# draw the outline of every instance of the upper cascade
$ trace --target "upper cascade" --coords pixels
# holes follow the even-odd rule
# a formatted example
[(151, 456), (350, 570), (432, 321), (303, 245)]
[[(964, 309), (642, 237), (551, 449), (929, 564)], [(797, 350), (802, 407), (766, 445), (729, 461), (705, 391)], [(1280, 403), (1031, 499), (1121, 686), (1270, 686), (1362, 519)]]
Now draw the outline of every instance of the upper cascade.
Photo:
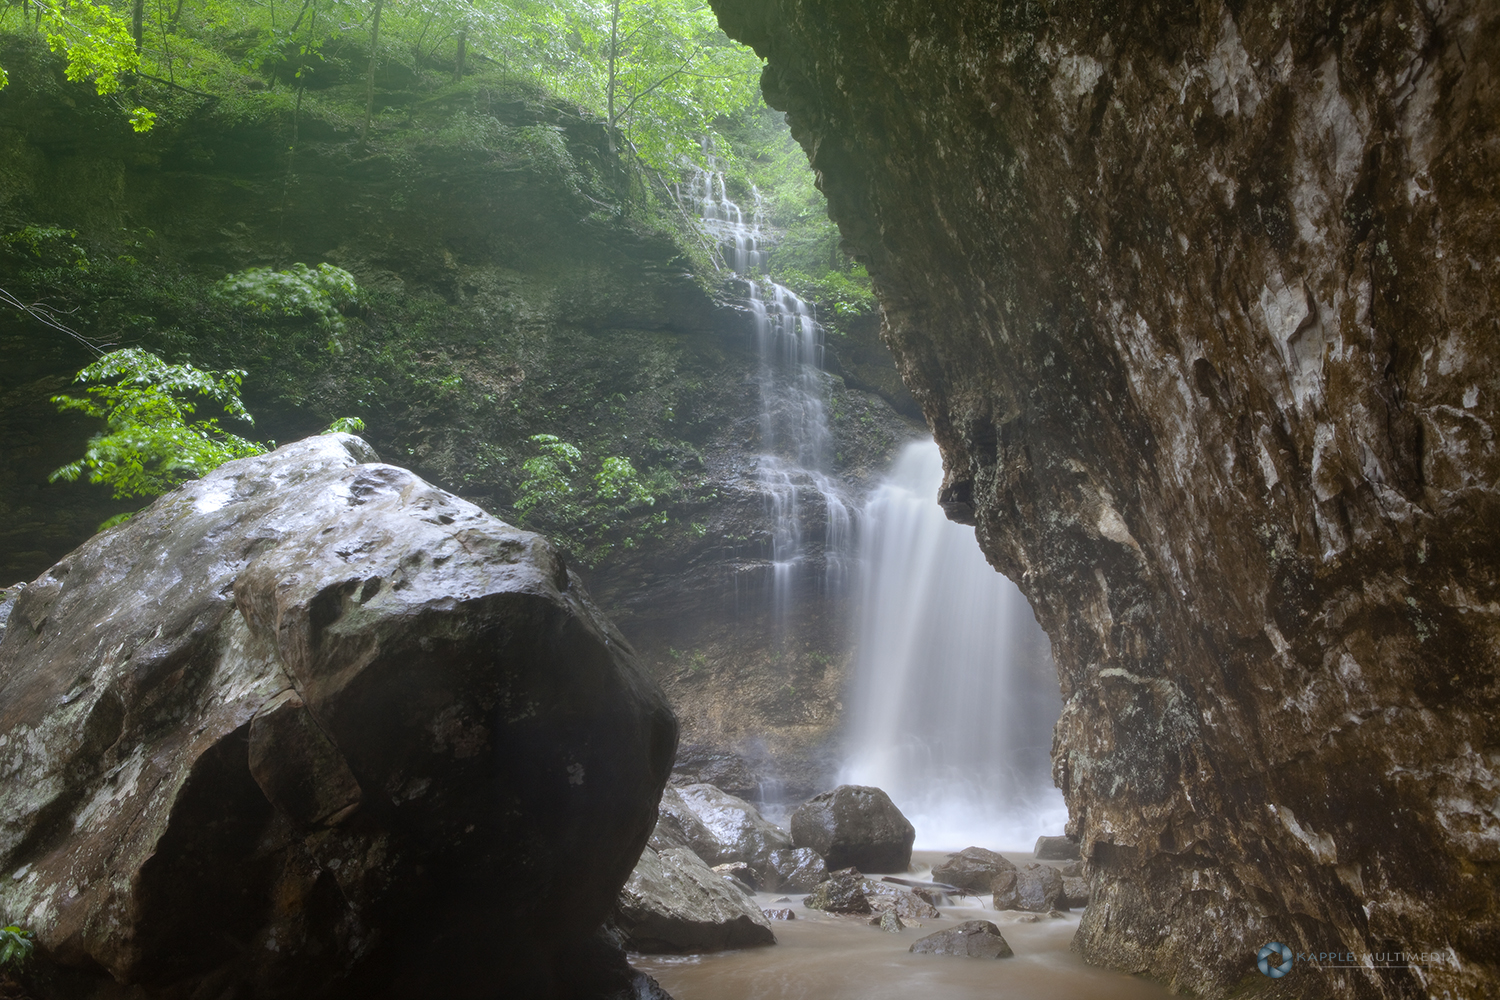
[(717, 241), (744, 287), (746, 302), (754, 320), (757, 349), (761, 360), (759, 382), (761, 407), (756, 477), (773, 519), (770, 597), (778, 622), (785, 623), (797, 585), (806, 577), (812, 552), (802, 529), (808, 513), (823, 514), (823, 572), (820, 586), (830, 589), (844, 586), (853, 543), (852, 508), (827, 470), (831, 438), (826, 411), (823, 332), (812, 305), (784, 286), (760, 275), (768, 260), (764, 202), (758, 190), (751, 186), (754, 208), (748, 213), (728, 196), (725, 176), (710, 157), (710, 169), (695, 168), (686, 187), (686, 199), (709, 235)]

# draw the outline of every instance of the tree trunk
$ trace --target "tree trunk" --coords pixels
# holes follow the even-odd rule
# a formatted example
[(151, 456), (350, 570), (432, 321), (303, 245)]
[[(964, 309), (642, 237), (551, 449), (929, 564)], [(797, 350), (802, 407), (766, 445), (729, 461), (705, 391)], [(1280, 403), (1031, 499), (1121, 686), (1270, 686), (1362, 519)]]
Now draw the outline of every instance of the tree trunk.
[(144, 0), (134, 0), (132, 19), (132, 35), (136, 52), (141, 53), (143, 45), (143, 32)]
[(376, 66), (380, 19), (383, 4), (383, 0), (375, 0), (375, 5), (373, 17), (370, 59), (367, 81), (367, 104), (360, 139), (361, 147), (366, 144), (373, 111), (374, 93), (374, 80)]
[(458, 34), (456, 59), (454, 81), (457, 83), (461, 82), (463, 76), (466, 52), (466, 31), (461, 29)]

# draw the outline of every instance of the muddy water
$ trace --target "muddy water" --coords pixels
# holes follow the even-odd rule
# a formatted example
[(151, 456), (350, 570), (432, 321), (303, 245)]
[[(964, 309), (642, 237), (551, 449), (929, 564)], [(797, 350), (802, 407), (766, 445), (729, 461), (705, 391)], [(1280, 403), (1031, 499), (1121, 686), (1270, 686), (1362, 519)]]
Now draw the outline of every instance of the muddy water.
[[(941, 907), (942, 917), (893, 935), (867, 925), (866, 918), (836, 916), (803, 908), (800, 894), (791, 895), (791, 902), (774, 902), (782, 897), (762, 892), (756, 899), (763, 908), (789, 907), (797, 914), (793, 921), (773, 921), (778, 941), (775, 946), (698, 956), (633, 956), (632, 964), (655, 977), (676, 1000), (1016, 1000), (1165, 1000), (1172, 995), (1156, 983), (1087, 965), (1068, 948), (1080, 915), (1020, 923), (1018, 914), (990, 910), (986, 901), (964, 898), (958, 906)], [(1010, 959), (990, 960), (909, 954), (908, 949), (919, 937), (975, 918), (994, 921), (1016, 954)], [(925, 878), (930, 870), (931, 857), (915, 865), (912, 877)], [(1032, 860), (1019, 854), (1011, 856), (1019, 862)]]

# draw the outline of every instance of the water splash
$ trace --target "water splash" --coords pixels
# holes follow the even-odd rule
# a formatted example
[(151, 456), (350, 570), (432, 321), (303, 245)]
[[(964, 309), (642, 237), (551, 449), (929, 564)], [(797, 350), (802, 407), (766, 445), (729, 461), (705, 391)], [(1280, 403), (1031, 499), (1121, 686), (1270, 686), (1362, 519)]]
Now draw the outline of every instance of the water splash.
[(957, 850), (974, 844), (992, 849), (1029, 850), (1038, 835), (1061, 833), (1068, 813), (1050, 778), (1051, 729), (1060, 711), (1058, 686), (1046, 639), (1018, 588), (986, 563), (970, 529), (948, 521), (935, 500), (942, 481), (941, 457), (934, 442), (909, 444), (863, 513), (861, 621), (850, 713), (851, 739), (841, 781), (882, 787), (915, 825), (918, 849)]

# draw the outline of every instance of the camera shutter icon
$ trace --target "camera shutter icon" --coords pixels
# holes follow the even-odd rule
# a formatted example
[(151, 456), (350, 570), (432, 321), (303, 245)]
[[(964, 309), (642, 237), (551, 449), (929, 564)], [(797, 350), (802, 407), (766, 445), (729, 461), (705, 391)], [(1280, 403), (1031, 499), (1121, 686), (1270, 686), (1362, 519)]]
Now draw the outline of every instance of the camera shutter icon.
[(1283, 943), (1273, 941), (1266, 944), (1258, 951), (1257, 968), (1262, 974), (1273, 979), (1278, 979), (1288, 974), (1293, 968), (1293, 951)]

